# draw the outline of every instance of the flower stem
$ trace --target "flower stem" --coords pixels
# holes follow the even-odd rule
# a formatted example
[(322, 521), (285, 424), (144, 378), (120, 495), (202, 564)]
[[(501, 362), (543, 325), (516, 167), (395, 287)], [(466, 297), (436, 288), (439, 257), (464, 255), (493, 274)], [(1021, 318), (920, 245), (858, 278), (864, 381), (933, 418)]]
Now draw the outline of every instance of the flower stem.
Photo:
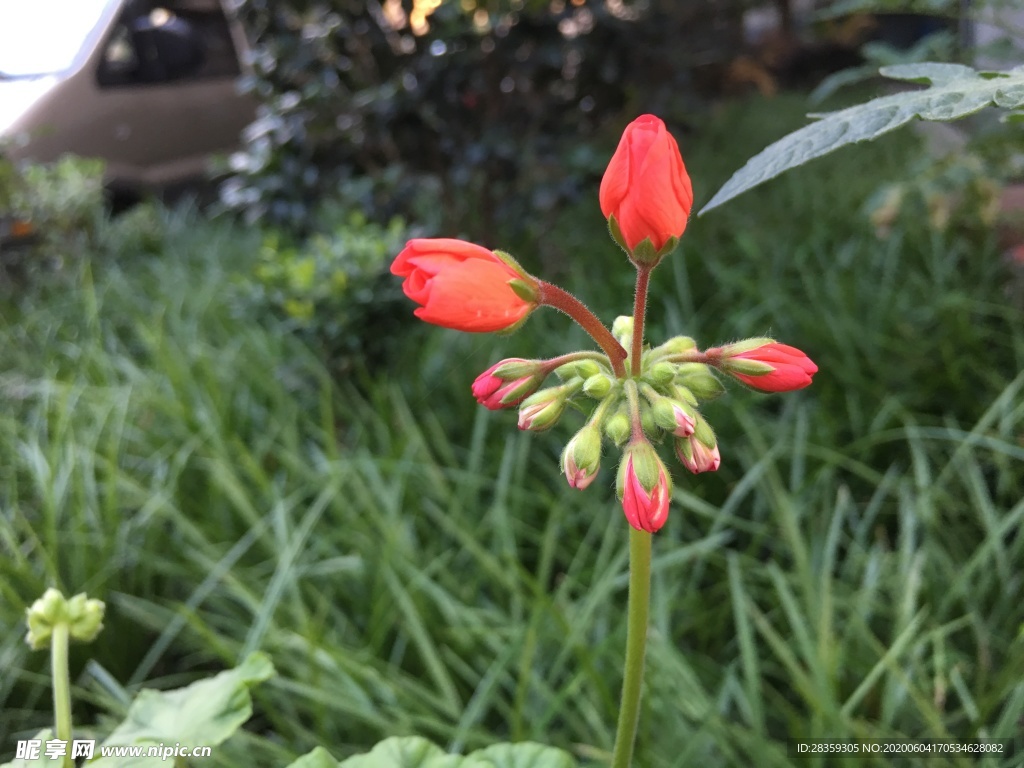
[(574, 296), (553, 284), (538, 280), (540, 304), (550, 306), (566, 314), (581, 326), (603, 350), (609, 359), (616, 377), (624, 378), (626, 374), (624, 363), (627, 353), (610, 332), (590, 310)]
[(649, 266), (637, 265), (637, 279), (635, 292), (633, 333), (631, 357), (631, 374), (637, 378), (641, 372), (641, 360), (649, 280), (653, 267)]
[(70, 628), (66, 621), (60, 621), (53, 626), (51, 641), (51, 657), (55, 726), (55, 738), (66, 742), (67, 748), (62, 762), (65, 768), (73, 768), (73, 762), (70, 757), (72, 736), (72, 721), (68, 656), (68, 651)]
[(650, 604), (650, 587), (652, 544), (652, 533), (630, 528), (630, 563), (626, 653), (623, 686), (616, 737), (611, 768), (630, 768), (639, 718)]

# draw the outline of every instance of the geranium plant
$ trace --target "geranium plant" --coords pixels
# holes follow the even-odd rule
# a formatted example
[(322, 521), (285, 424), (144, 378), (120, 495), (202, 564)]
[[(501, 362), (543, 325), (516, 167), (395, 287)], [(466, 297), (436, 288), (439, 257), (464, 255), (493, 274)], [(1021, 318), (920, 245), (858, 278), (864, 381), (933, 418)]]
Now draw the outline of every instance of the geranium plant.
[[(693, 202), (692, 184), (676, 142), (660, 118), (645, 114), (628, 125), (603, 177), (598, 198), (611, 235), (637, 271), (632, 315), (619, 317), (609, 329), (574, 295), (525, 271), (510, 254), (454, 239), (412, 239), (396, 258), (390, 271), (404, 279), (403, 291), (419, 305), (414, 314), (432, 324), (468, 332), (511, 332), (541, 306), (549, 306), (564, 312), (588, 332), (600, 350), (574, 350), (544, 361), (512, 357), (494, 364), (476, 378), (471, 389), (479, 403), (492, 410), (517, 408), (519, 429), (544, 432), (555, 425), (570, 403), (590, 414), (586, 424), (565, 444), (561, 468), (570, 486), (583, 491), (596, 480), (605, 444), (620, 450), (615, 488), (630, 530), (630, 567), (625, 672), (612, 765), (621, 768), (631, 765), (639, 712), (649, 610), (652, 535), (667, 523), (672, 495), (672, 475), (658, 448), (668, 444), (681, 464), (693, 474), (717, 470), (722, 458), (714, 431), (701, 412), (701, 403), (723, 393), (719, 373), (761, 392), (786, 392), (808, 386), (818, 368), (803, 351), (768, 338), (755, 338), (703, 349), (689, 336), (676, 336), (656, 346), (647, 345), (644, 334), (648, 288), (653, 271), (677, 246), (687, 226)], [(544, 386), (551, 373), (559, 380), (552, 386)]]

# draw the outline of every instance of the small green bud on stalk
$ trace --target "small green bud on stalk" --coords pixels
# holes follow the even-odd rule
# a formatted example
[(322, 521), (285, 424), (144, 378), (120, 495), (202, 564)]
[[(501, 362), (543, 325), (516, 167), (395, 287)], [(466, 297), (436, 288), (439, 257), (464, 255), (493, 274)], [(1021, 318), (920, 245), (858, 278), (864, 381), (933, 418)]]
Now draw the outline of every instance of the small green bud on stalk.
[(604, 426), (604, 432), (614, 444), (620, 446), (625, 443), (631, 433), (631, 425), (629, 417), (624, 405), (605, 421)]
[(584, 426), (569, 442), (564, 449), (562, 457), (562, 470), (570, 486), (577, 489), (584, 489), (591, 484), (599, 471), (601, 454), (601, 435), (599, 427), (591, 422)]
[(676, 381), (680, 385), (690, 390), (698, 400), (711, 400), (721, 395), (726, 390), (722, 384), (709, 369), (707, 365), (696, 363), (680, 364)]
[(519, 429), (537, 432), (545, 431), (555, 425), (564, 412), (569, 394), (577, 388), (571, 384), (541, 390), (524, 400), (520, 406), (518, 425)]
[(583, 386), (583, 392), (593, 398), (600, 400), (604, 399), (611, 391), (614, 385), (613, 379), (605, 373), (598, 373), (586, 379)]
[(647, 373), (647, 378), (656, 385), (662, 386), (670, 383), (676, 378), (677, 372), (677, 367), (675, 364), (666, 362), (658, 362), (651, 366)]

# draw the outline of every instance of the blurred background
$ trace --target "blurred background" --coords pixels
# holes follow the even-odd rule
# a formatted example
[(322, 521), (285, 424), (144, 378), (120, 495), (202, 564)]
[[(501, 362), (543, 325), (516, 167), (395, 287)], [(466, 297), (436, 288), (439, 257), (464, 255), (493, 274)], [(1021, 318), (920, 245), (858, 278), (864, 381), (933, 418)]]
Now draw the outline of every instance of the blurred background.
[[(527, 269), (576, 293), (607, 323), (631, 310), (633, 271), (608, 236), (596, 199), (599, 180), (624, 126), (641, 112), (661, 115), (680, 144), (700, 205), (754, 154), (819, 113), (911, 86), (877, 77), (880, 65), (939, 60), (1005, 70), (1023, 63), (1024, 16), (1012, 3), (970, 1), (406, 0), (182, 3), (92, 2), (56, 41), (46, 15), (0, 8), (0, 397), (0, 758), (50, 721), (47, 659), (24, 644), (24, 609), (49, 585), (107, 600), (106, 629), (92, 646), (72, 648), (77, 724), (102, 736), (139, 688), (179, 686), (265, 649), (280, 673), (255, 691), (256, 713), (245, 732), (213, 752), (213, 765), (283, 765), (319, 743), (342, 759), (389, 735), (420, 733), (455, 751), (505, 739), (546, 741), (598, 766), (612, 745), (625, 636), (626, 526), (614, 494), (614, 453), (587, 492), (569, 490), (557, 467), (560, 450), (584, 419), (571, 413), (548, 434), (518, 433), (514, 414), (477, 407), (468, 388), (478, 373), (503, 356), (546, 357), (589, 343), (562, 315), (539, 312), (513, 337), (463, 335), (418, 323), (387, 266), (410, 236), (460, 237), (512, 252)], [(957, 124), (918, 126), (814, 161), (691, 221), (680, 247), (653, 276), (648, 338), (690, 334), (703, 346), (766, 334), (804, 349), (820, 367), (812, 388), (781, 398), (733, 388), (705, 409), (724, 456), (720, 471), (691, 478), (676, 463), (671, 519), (656, 539), (651, 644), (637, 766), (810, 764), (788, 757), (787, 738), (1001, 738), (1024, 744), (1024, 614), (1021, 610), (1024, 500), (1024, 143), (1019, 114), (983, 112)]]

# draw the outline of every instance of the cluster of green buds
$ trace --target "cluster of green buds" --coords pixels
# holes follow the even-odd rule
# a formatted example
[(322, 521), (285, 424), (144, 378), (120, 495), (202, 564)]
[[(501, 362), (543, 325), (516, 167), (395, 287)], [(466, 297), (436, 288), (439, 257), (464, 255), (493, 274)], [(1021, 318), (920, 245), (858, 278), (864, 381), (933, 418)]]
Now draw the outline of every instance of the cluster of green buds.
[(59, 625), (67, 625), (70, 638), (90, 643), (101, 630), (106, 605), (100, 600), (88, 598), (84, 592), (67, 599), (58, 589), (48, 588), (26, 611), (26, 620), (28, 627), (26, 641), (33, 650), (41, 650), (49, 645), (55, 628)]
[[(492, 409), (519, 407), (519, 429), (544, 432), (555, 425), (570, 405), (591, 415), (583, 426), (568, 442), (562, 454), (562, 471), (572, 488), (585, 489), (598, 475), (605, 441), (623, 450), (615, 485), (628, 521), (639, 530), (657, 531), (667, 518), (672, 479), (654, 446), (670, 441), (678, 459), (692, 474), (717, 470), (721, 460), (715, 433), (700, 411), (701, 404), (724, 393), (724, 387), (713, 368), (738, 378), (770, 374), (774, 369), (747, 371), (748, 367), (762, 364), (737, 359), (738, 355), (776, 343), (769, 339), (756, 339), (701, 352), (692, 338), (679, 336), (642, 352), (638, 376), (616, 378), (609, 358), (597, 352), (579, 352), (547, 360), (506, 359), (492, 366), (475, 380), (472, 390), (478, 402)], [(633, 334), (633, 317), (621, 316), (614, 323), (612, 333), (626, 349)], [(551, 372), (559, 379), (557, 385), (541, 388)]]

